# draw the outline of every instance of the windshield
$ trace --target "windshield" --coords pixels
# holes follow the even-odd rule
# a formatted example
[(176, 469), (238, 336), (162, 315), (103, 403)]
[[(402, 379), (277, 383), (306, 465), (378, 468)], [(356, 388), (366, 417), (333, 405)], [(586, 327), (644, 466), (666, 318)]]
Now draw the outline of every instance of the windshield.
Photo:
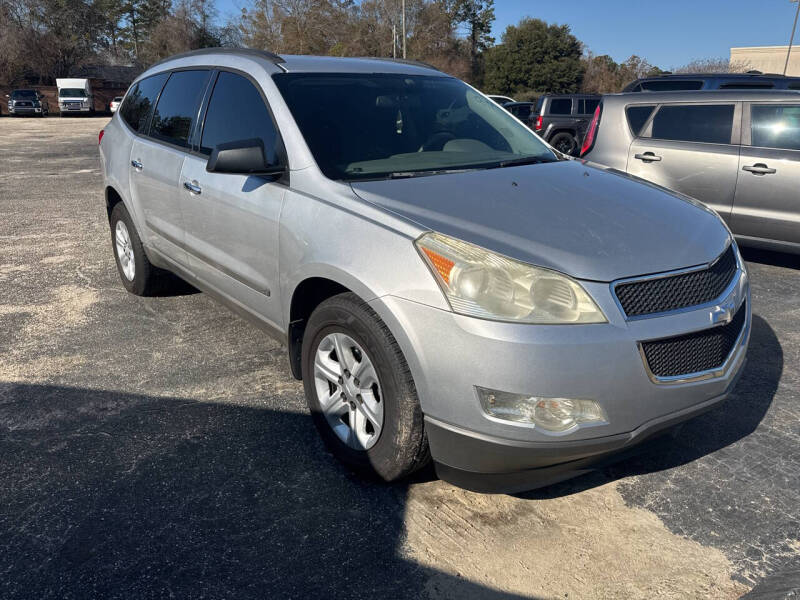
[(86, 98), (86, 92), (84, 89), (76, 88), (65, 88), (59, 90), (59, 97), (77, 97)]
[(17, 90), (12, 92), (11, 97), (16, 100), (29, 100), (38, 98), (34, 90)]
[(320, 168), (331, 179), (344, 180), (371, 179), (503, 166), (510, 162), (549, 162), (557, 159), (556, 155), (528, 129), (495, 103), (456, 79), (443, 76), (421, 76), (401, 74), (350, 74), (284, 73), (273, 76)]

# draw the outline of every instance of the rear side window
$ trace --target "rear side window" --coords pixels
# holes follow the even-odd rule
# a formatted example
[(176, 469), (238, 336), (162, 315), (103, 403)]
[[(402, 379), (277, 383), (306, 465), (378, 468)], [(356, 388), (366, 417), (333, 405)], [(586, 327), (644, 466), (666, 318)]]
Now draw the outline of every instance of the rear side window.
[(598, 99), (581, 99), (579, 102), (579, 114), (593, 114), (595, 110), (599, 104), (600, 100)]
[(645, 81), (640, 84), (643, 91), (670, 91), (693, 90), (698, 90), (702, 88), (703, 84), (702, 80), (655, 80), (651, 81)]
[(800, 80), (794, 80), (796, 81), (791, 81), (788, 85), (788, 89), (796, 90), (800, 90)]
[(135, 132), (143, 132), (149, 119), (159, 93), (169, 73), (163, 73), (140, 80), (127, 95), (119, 111), (122, 118)]
[(557, 115), (567, 115), (571, 114), (572, 106), (572, 100), (568, 98), (563, 98), (559, 99), (551, 99), (548, 114)]
[(800, 150), (800, 104), (793, 105), (751, 105), (751, 145), (759, 147)]
[(652, 113), (656, 105), (651, 105), (643, 106), (639, 105), (637, 106), (628, 106), (626, 109), (626, 114), (629, 125), (634, 136), (637, 136), (641, 133), (642, 129)]
[(159, 98), (153, 117), (150, 133), (153, 137), (179, 146), (188, 147), (190, 135), (209, 76), (209, 71), (205, 70), (173, 71)]
[(653, 120), (652, 137), (657, 139), (724, 144), (730, 144), (733, 121), (734, 105), (667, 105), (660, 108)]
[(201, 143), (201, 152), (209, 155), (215, 146), (225, 143), (256, 138), (262, 139), (264, 145), (265, 155), (271, 164), (276, 164), (277, 131), (263, 98), (254, 85), (246, 78), (240, 75), (228, 72), (220, 72), (210, 100), (203, 128)]

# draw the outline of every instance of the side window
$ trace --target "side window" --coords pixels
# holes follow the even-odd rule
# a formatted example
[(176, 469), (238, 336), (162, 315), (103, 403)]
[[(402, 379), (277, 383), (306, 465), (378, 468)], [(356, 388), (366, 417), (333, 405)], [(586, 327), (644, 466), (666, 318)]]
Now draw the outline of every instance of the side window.
[(626, 109), (626, 114), (629, 125), (634, 136), (638, 136), (656, 106), (650, 105), (645, 106), (639, 105), (634, 106), (628, 106)]
[(694, 90), (698, 90), (702, 88), (703, 84), (702, 80), (653, 80), (641, 82), (641, 86), (642, 90), (647, 91), (671, 91)]
[(148, 121), (159, 93), (168, 77), (168, 73), (162, 73), (139, 81), (128, 93), (119, 111), (124, 121), (136, 132), (143, 131)]
[(761, 82), (732, 82), (724, 83), (720, 85), (720, 89), (770, 89), (774, 88), (774, 83), (767, 81)]
[(585, 99), (585, 105), (582, 110), (580, 114), (594, 114), (595, 111), (600, 102), (600, 99)]
[(795, 90), (800, 90), (800, 80), (793, 80), (795, 81), (790, 81), (788, 85), (788, 89)]
[(734, 105), (666, 105), (661, 107), (653, 119), (652, 138), (671, 140), (725, 144), (730, 144), (733, 121)]
[(210, 100), (203, 128), (201, 143), (201, 153), (210, 154), (214, 147), (224, 143), (256, 138), (263, 140), (265, 155), (271, 165), (278, 163), (276, 153), (278, 133), (262, 96), (253, 84), (246, 78), (240, 75), (228, 72), (220, 72)]
[(527, 119), (529, 117), (531, 110), (531, 105), (524, 104), (522, 105), (518, 105), (512, 108), (512, 114), (513, 114), (520, 119), (523, 120)]
[(559, 99), (551, 99), (548, 114), (557, 115), (567, 115), (571, 114), (572, 104), (572, 100), (569, 98), (561, 98)]
[(752, 146), (785, 149), (800, 150), (800, 104), (793, 105), (751, 105), (751, 126)]
[(158, 139), (184, 147), (189, 147), (189, 138), (209, 76), (209, 71), (203, 70), (173, 71), (162, 92), (155, 110), (149, 134)]

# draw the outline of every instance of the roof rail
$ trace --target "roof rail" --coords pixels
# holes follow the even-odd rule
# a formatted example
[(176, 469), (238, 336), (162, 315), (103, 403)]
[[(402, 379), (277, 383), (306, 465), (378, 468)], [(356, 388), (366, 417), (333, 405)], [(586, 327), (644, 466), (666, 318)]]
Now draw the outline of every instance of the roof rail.
[(372, 60), (376, 60), (392, 62), (404, 64), (426, 68), (441, 72), (440, 69), (428, 63), (421, 61), (409, 59), (376, 57), (372, 56), (368, 56), (366, 57), (354, 57), (356, 58)]
[(263, 50), (244, 48), (222, 47), (210, 47), (186, 52), (170, 56), (155, 63), (148, 68), (151, 68), (160, 65), (168, 61), (182, 58), (215, 54), (243, 55), (266, 59), (275, 64), (285, 63), (285, 61), (282, 57), (274, 53)]

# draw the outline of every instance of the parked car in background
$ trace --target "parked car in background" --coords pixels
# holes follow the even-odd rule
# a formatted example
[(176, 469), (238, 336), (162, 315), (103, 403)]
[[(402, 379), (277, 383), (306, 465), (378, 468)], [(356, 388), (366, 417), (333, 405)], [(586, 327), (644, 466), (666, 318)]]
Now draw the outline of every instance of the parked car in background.
[(775, 74), (766, 74), (756, 71), (743, 73), (675, 74), (669, 73), (635, 80), (624, 88), (622, 92), (655, 92), (678, 91), (719, 90), (734, 89), (783, 89), (800, 90), (800, 77), (791, 77)]
[(724, 401), (743, 367), (751, 325), (748, 276), (731, 235), (714, 211), (659, 188), (574, 160), (565, 160), (504, 109), (459, 80), (427, 66), (387, 60), (278, 55), (245, 49), (206, 49), (167, 59), (143, 72), (98, 139), (112, 249), (122, 284), (134, 295), (157, 293), (165, 269), (179, 274), (287, 344), (292, 373), (303, 381), (311, 418), (330, 451), (349, 467), (390, 481), (409, 475), (432, 458), (441, 478), (479, 491), (515, 491), (552, 483), (589, 470), (595, 462)]
[(490, 95), (492, 94), (486, 96), (501, 105), (509, 103), (515, 102), (515, 100), (507, 96), (499, 95)]
[(800, 94), (789, 91), (735, 91), (632, 93), (604, 96), (590, 127), (582, 152), (583, 157), (693, 197), (714, 209), (726, 222), (741, 244), (800, 253)]
[(94, 114), (94, 98), (91, 87), (90, 80), (85, 78), (61, 78), (56, 80), (58, 89), (58, 97), (60, 116), (64, 117), (68, 114)]
[(6, 95), (8, 99), (7, 103), (9, 114), (13, 116), (31, 115), (41, 117), (49, 115), (49, 104), (43, 95), (34, 89), (17, 89)]
[(123, 96), (118, 96), (113, 98), (109, 105), (109, 109), (112, 114), (116, 112), (123, 99)]
[(504, 108), (516, 117), (525, 123), (529, 125), (529, 118), (536, 105), (532, 102), (512, 102), (503, 104), (503, 108)]
[(529, 118), (533, 130), (552, 146), (561, 152), (568, 155), (577, 155), (586, 130), (596, 107), (599, 103), (601, 96), (594, 94), (547, 94), (539, 97), (535, 108)]

